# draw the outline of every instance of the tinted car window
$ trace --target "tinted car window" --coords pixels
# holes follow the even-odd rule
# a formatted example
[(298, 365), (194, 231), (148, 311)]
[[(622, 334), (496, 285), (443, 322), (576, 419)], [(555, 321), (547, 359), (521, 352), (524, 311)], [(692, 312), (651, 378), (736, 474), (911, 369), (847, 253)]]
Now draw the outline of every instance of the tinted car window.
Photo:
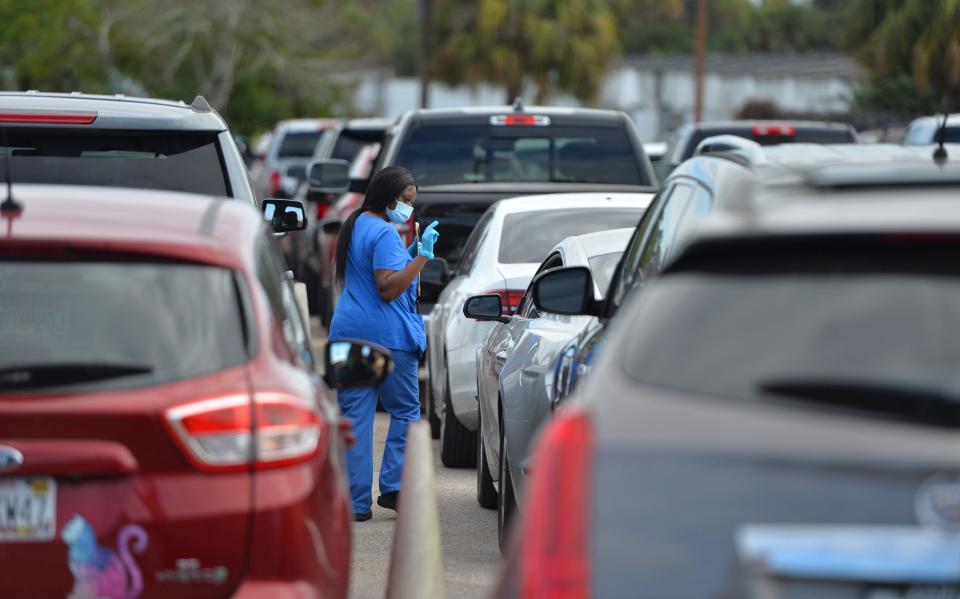
[(692, 185), (684, 184), (677, 184), (672, 189), (661, 210), (653, 221), (641, 255), (639, 266), (639, 273), (643, 279), (658, 274), (666, 262), (673, 247), (694, 193), (695, 189)]
[[(100, 129), (72, 130), (19, 128), (8, 128), (6, 144), (0, 140), (0, 156), (10, 155), (13, 178), (15, 182), (140, 188), (189, 192), (223, 196), (230, 195), (216, 133), (113, 132)], [(5, 160), (0, 160), (0, 176), (5, 177), (7, 165)]]
[(464, 246), (463, 257), (458, 266), (458, 272), (461, 274), (468, 274), (472, 269), (481, 245), (486, 235), (493, 217), (493, 209), (489, 209), (482, 215), (477, 224), (466, 241)]
[(713, 252), (714, 267), (667, 274), (643, 294), (629, 320), (631, 328), (623, 365), (630, 376), (644, 382), (723, 397), (749, 399), (786, 398), (913, 419), (939, 415), (946, 419), (952, 403), (955, 426), (960, 424), (960, 282), (954, 265), (947, 265), (932, 252), (920, 256), (900, 247), (886, 251), (872, 247), (855, 256), (834, 247), (806, 245), (805, 255), (783, 257), (767, 248), (748, 250), (755, 255), (739, 269), (733, 257)]
[(277, 154), (278, 158), (307, 158), (311, 157), (322, 133), (318, 129), (317, 131), (297, 132), (288, 132), (283, 138)]
[[(0, 266), (0, 375), (0, 391), (41, 389), (60, 386), (81, 387), (86, 390), (137, 387), (190, 378), (239, 364), (247, 360), (242, 311), (232, 271), (208, 266), (121, 262), (35, 262), (1, 261)], [(72, 366), (95, 365), (87, 373)]]
[(585, 127), (508, 127), (443, 125), (419, 127), (405, 142), (396, 163), (411, 169), (421, 186), (447, 184), (493, 182), (571, 182), (629, 184), (645, 184), (644, 175), (639, 166), (639, 159), (625, 131), (617, 128)]
[(313, 359), (307, 331), (290, 284), (285, 275), (287, 268), (282, 255), (272, 238), (264, 237), (258, 249), (257, 264), (257, 273), (258, 279), (269, 300), (273, 314), (281, 328), (285, 340), (290, 350), (309, 366), (313, 366)]
[(634, 226), (642, 216), (644, 209), (614, 208), (588, 210), (578, 209), (551, 210), (513, 213), (505, 217), (499, 252), (499, 263), (540, 263), (552, 247), (567, 237), (608, 230)]

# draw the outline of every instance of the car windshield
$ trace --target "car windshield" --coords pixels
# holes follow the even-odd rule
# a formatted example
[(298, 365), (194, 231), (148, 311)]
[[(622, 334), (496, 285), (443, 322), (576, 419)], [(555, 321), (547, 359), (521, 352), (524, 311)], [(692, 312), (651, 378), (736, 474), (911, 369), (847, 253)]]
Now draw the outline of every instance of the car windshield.
[(960, 277), (909, 273), (786, 273), (780, 274), (717, 274), (689, 273), (667, 274), (639, 296), (638, 310), (631, 313), (631, 331), (623, 362), (629, 375), (639, 381), (699, 393), (742, 399), (784, 396), (907, 415), (930, 408), (930, 398), (950, 397), (958, 409), (960, 404)]
[[(124, 187), (187, 192), (221, 196), (231, 195), (219, 149), (217, 133), (161, 132), (144, 131), (132, 132), (119, 132), (97, 129), (19, 128), (8, 128), (5, 143), (0, 137), (0, 156), (9, 155), (12, 178), (15, 182), (28, 183)], [(7, 160), (0, 160), (0, 175), (6, 176)]]
[(588, 260), (590, 269), (595, 283), (603, 295), (609, 287), (614, 272), (622, 256), (623, 252), (618, 251), (591, 257)]
[(510, 127), (445, 125), (419, 127), (403, 145), (397, 164), (410, 168), (421, 186), (468, 183), (499, 182), (568, 182), (639, 185), (648, 183), (639, 165), (640, 159), (623, 129), (604, 127)]
[(308, 131), (288, 132), (284, 135), (277, 154), (278, 158), (308, 158), (312, 156), (315, 148), (323, 131), (317, 130), (315, 131)]
[(499, 252), (499, 263), (540, 263), (552, 247), (567, 237), (582, 235), (595, 232), (636, 226), (643, 213), (643, 208), (609, 208), (544, 210), (514, 213), (506, 215), (504, 221)]
[(211, 373), (246, 361), (243, 319), (234, 277), (228, 269), (194, 265), (128, 262), (86, 262), (0, 261), (0, 352), (0, 391), (83, 385), (84, 390), (144, 386)]

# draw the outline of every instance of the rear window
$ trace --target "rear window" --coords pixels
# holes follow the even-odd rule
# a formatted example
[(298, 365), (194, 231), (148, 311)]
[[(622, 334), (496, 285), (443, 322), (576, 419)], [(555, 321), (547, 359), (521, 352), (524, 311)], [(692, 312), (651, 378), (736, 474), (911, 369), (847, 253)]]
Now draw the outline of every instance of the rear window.
[(647, 183), (639, 165), (640, 161), (624, 129), (604, 127), (543, 126), (513, 127), (445, 125), (418, 127), (404, 143), (396, 162), (412, 171), (421, 186), (469, 183), (500, 182), (566, 182), (643, 185)]
[(912, 252), (909, 243), (892, 243), (888, 249), (875, 245), (854, 254), (825, 247), (805, 257), (767, 251), (774, 257), (738, 266), (731, 255), (713, 252), (719, 271), (686, 270), (665, 275), (638, 297), (639, 304), (625, 321), (632, 323), (623, 364), (630, 377), (643, 382), (722, 398), (773, 401), (790, 401), (942, 426), (960, 426), (960, 270), (949, 264), (951, 252)]
[(499, 263), (540, 263), (557, 243), (570, 236), (577, 236), (595, 232), (636, 226), (645, 211), (641, 208), (593, 208), (591, 209), (574, 209), (522, 212), (507, 215), (504, 220), (499, 256)]
[(689, 140), (682, 156), (683, 161), (691, 157), (701, 141), (709, 137), (724, 135), (733, 135), (754, 141), (763, 146), (776, 145), (786, 143), (806, 143), (829, 144), (854, 143), (856, 139), (850, 131), (845, 129), (797, 127), (794, 135), (781, 135), (777, 134), (755, 135), (752, 127), (735, 127), (733, 128), (720, 128), (694, 131)]
[[(218, 146), (218, 134), (214, 132), (116, 132), (93, 128), (68, 130), (12, 127), (7, 130), (6, 144), (0, 139), (0, 156), (12, 155), (12, 177), (15, 182), (28, 183), (125, 187), (187, 192), (221, 196), (230, 196), (225, 170)], [(0, 160), (0, 175), (6, 176), (7, 160)]]
[(594, 280), (601, 293), (604, 294), (609, 287), (614, 272), (622, 256), (623, 252), (612, 252), (606, 254), (595, 256), (588, 259), (590, 269)]
[(127, 262), (62, 262), (0, 261), (0, 374), (0, 392), (25, 391), (63, 387), (86, 390), (140, 387), (198, 376), (243, 363), (247, 358), (243, 315), (233, 272), (223, 268), (193, 265)]
[(312, 156), (315, 148), (323, 131), (317, 130), (316, 131), (296, 132), (288, 132), (284, 135), (277, 153), (277, 158), (308, 158)]
[(380, 130), (343, 130), (339, 136), (333, 149), (332, 158), (335, 159), (345, 160), (352, 163), (363, 148), (368, 145), (382, 142), (384, 137), (384, 131)]

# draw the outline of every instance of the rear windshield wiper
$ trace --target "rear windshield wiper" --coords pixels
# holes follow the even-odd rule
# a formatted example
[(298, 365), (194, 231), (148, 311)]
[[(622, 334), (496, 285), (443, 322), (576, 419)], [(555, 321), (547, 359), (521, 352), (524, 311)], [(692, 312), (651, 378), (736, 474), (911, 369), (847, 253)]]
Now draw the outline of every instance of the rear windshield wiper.
[(866, 412), (892, 419), (948, 428), (960, 428), (960, 396), (939, 389), (906, 383), (857, 381), (841, 379), (796, 377), (769, 379), (758, 383), (759, 390), (764, 393), (812, 403), (860, 412)]
[(129, 376), (147, 374), (153, 371), (152, 366), (136, 364), (104, 363), (57, 363), (16, 365), (0, 368), (0, 390), (5, 391), (54, 387)]

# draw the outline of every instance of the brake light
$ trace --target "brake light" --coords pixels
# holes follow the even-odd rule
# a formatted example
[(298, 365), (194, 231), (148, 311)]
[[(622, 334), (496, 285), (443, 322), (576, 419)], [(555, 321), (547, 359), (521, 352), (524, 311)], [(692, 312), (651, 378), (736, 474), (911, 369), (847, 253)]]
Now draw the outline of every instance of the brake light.
[(326, 215), (330, 208), (329, 204), (321, 202), (316, 202), (316, 218), (319, 220), (323, 219)]
[(269, 193), (270, 197), (275, 197), (279, 195), (281, 183), (281, 179), (282, 175), (280, 171), (275, 170), (271, 172), (269, 179)]
[(310, 405), (297, 397), (277, 392), (257, 393), (252, 404), (248, 395), (235, 395), (203, 400), (171, 408), (165, 412), (165, 420), (175, 440), (193, 464), (200, 470), (215, 472), (245, 470), (255, 458), (254, 467), (258, 469), (278, 467), (309, 460), (318, 454), (321, 447), (321, 421)]
[(550, 126), (550, 118), (546, 116), (525, 114), (509, 114), (507, 115), (496, 115), (491, 117), (490, 121), (491, 125), (498, 126)]
[(72, 124), (87, 125), (91, 124), (97, 119), (97, 112), (31, 112), (11, 111), (9, 112), (0, 112), (0, 122), (9, 123), (63, 124)]
[(754, 126), (752, 131), (754, 136), (761, 137), (771, 136), (794, 137), (796, 134), (796, 128), (792, 126), (782, 125), (761, 125), (759, 126)]
[(521, 302), (525, 292), (524, 290), (504, 290), (495, 290), (485, 291), (484, 294), (495, 294), (501, 297), (502, 316), (511, 316), (515, 314)]
[(557, 417), (550, 425), (537, 448), (534, 462), (536, 467), (530, 482), (528, 501), (514, 549), (518, 551), (521, 596), (527, 598), (585, 599), (590, 596), (589, 517), (591, 510), (591, 480), (594, 443), (592, 425), (586, 412), (570, 411)]

